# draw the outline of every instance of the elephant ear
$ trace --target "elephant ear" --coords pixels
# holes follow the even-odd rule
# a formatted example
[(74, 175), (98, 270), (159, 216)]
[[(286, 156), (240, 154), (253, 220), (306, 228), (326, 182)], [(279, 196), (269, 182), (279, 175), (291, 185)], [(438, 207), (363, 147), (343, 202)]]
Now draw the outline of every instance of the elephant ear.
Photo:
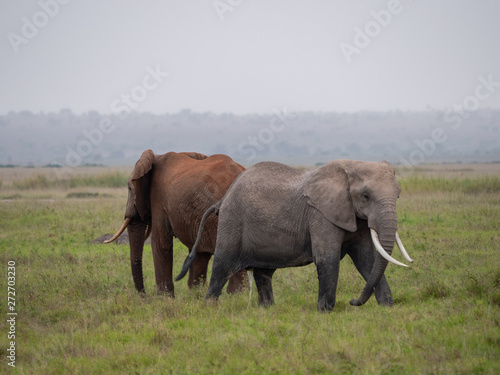
[(135, 205), (138, 212), (142, 219), (145, 220), (149, 219), (151, 213), (150, 198), (151, 172), (154, 160), (154, 154), (152, 150), (145, 150), (143, 153), (134, 168), (131, 179), (135, 195)]
[(329, 162), (312, 174), (305, 183), (304, 190), (304, 196), (308, 197), (308, 204), (319, 210), (325, 218), (335, 225), (350, 232), (354, 232), (357, 230), (356, 217), (349, 190), (348, 176), (342, 167), (337, 162)]

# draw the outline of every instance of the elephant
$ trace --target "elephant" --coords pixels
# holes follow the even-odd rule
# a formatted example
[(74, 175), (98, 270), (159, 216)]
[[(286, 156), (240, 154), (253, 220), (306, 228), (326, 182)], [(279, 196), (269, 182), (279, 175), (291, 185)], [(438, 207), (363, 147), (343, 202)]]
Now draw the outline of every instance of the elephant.
[[(224, 285), (230, 276), (242, 269), (252, 269), (257, 290), (259, 305), (271, 305), (275, 302), (272, 287), (272, 276), (277, 268), (302, 266), (315, 262), (319, 284), (317, 308), (321, 311), (333, 310), (335, 303), (340, 261), (347, 253), (366, 282), (365, 286), (359, 298), (350, 300), (351, 305), (362, 306), (374, 292), (379, 305), (393, 306), (392, 293), (384, 274), (388, 261), (408, 267), (393, 258), (391, 254), (395, 241), (408, 262), (412, 262), (397, 233), (396, 201), (401, 191), (395, 177), (395, 170), (386, 162), (365, 162), (345, 159), (330, 162), (310, 171), (299, 170), (283, 164), (272, 162), (261, 162), (249, 168), (238, 177), (221, 200), (206, 211), (200, 224), (199, 237), (205, 221), (213, 212), (217, 212), (219, 217), (217, 238), (211, 278), (206, 298), (217, 300)], [(186, 259), (182, 270), (175, 280), (180, 280), (196, 257), (196, 242), (193, 249)]]
[[(161, 155), (156, 155), (150, 150), (145, 150), (137, 162), (128, 183), (128, 200), (126, 206), (124, 223), (115, 235), (104, 243), (112, 243), (127, 227), (129, 238), (131, 267), (135, 287), (140, 293), (145, 293), (142, 265), (142, 257), (144, 242), (151, 233), (151, 240), (157, 290), (158, 294), (165, 294), (175, 297), (172, 275), (173, 261), (173, 236), (177, 238), (191, 250), (197, 236), (197, 230), (203, 214), (208, 208), (221, 199), (233, 181), (245, 169), (228, 156), (219, 154), (208, 157), (202, 154), (185, 152), (181, 153), (171, 152)], [(208, 264), (215, 248), (217, 217), (206, 222), (205, 229), (197, 247), (198, 256), (191, 266), (188, 287), (198, 285), (206, 280)], [(248, 278), (245, 270), (232, 275), (227, 289), (229, 293), (239, 291)]]

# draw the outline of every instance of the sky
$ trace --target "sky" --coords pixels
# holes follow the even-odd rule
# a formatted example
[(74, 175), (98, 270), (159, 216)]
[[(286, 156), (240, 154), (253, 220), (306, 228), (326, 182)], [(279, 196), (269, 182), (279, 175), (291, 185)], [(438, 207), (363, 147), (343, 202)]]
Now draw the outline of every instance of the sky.
[(66, 107), (78, 114), (93, 110), (108, 114), (132, 110), (162, 114), (188, 109), (198, 112), (270, 113), (278, 107), (293, 111), (317, 111), (334, 112), (446, 109), (459, 105), (500, 109), (500, 2), (495, 0), (386, 0), (382, 1), (218, 0), (151, 0), (147, 1), (117, 0), (102, 1), (62, 0), (40, 0), (36, 1), (2, 1), (0, 7), (0, 115), (10, 111), (57, 112)]

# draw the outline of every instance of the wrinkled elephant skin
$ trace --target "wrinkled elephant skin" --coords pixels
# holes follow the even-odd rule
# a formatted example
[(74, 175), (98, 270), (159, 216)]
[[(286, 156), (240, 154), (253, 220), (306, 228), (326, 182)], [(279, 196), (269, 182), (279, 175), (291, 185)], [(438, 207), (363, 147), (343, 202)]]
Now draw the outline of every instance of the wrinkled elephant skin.
[[(161, 155), (156, 155), (150, 150), (146, 150), (136, 164), (128, 184), (129, 191), (124, 224), (121, 231), (127, 228), (129, 236), (131, 266), (135, 286), (138, 291), (144, 292), (142, 265), (142, 254), (146, 233), (150, 231), (157, 289), (158, 293), (174, 296), (174, 286), (172, 278), (173, 258), (173, 236), (177, 237), (190, 251), (193, 246), (201, 218), (207, 209), (222, 198), (231, 184), (244, 168), (225, 155), (213, 155), (209, 157), (196, 153), (179, 153), (171, 152)], [(196, 261), (190, 266), (189, 287), (202, 283), (206, 280), (208, 263), (214, 251), (217, 234), (217, 217), (214, 216), (207, 222), (197, 250), (198, 256)], [(246, 271), (243, 270), (231, 277), (227, 292), (234, 292), (240, 289), (247, 278)]]

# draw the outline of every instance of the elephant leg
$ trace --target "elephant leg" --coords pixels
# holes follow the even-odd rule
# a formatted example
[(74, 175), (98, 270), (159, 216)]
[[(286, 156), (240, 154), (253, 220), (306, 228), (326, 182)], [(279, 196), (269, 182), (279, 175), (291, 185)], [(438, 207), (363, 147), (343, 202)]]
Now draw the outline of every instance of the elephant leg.
[[(361, 274), (365, 281), (370, 277), (375, 259), (376, 254), (372, 246), (372, 242), (369, 235), (363, 237), (361, 240), (352, 246), (348, 253), (359, 273)], [(393, 299), (391, 290), (384, 274), (375, 288), (374, 292), (378, 305), (393, 306)]]
[(152, 245), (153, 257), (157, 290), (157, 294), (166, 294), (174, 298), (175, 295), (172, 275), (173, 259), (173, 242), (172, 237), (164, 236), (162, 238), (152, 237)]
[(311, 234), (311, 242), (313, 259), (317, 269), (319, 285), (318, 298), (318, 302), (317, 307), (319, 311), (328, 311), (334, 308), (336, 300), (336, 292), (338, 280), (342, 244), (344, 236), (344, 231), (324, 220), (319, 220), (315, 223), (316, 231)]
[(208, 290), (206, 295), (206, 299), (213, 299), (217, 300), (221, 293), (224, 286), (230, 277), (235, 274), (233, 266), (231, 266), (232, 262), (231, 261), (223, 260), (222, 257), (215, 255), (212, 269), (212, 273), (210, 281)]
[(258, 295), (258, 299), (259, 305), (264, 306), (269, 306), (274, 304), (274, 299), (272, 287), (272, 277), (276, 269), (272, 269), (254, 268), (253, 273), (254, 279), (257, 287)]
[(232, 293), (236, 293), (242, 291), (249, 286), (249, 281), (247, 271), (243, 269), (235, 274), (229, 278), (229, 282), (227, 288), (227, 293), (232, 294)]
[(377, 301), (379, 305), (388, 306), (393, 306), (394, 303), (392, 293), (389, 285), (386, 279), (385, 275), (384, 274), (376, 287), (375, 286), (375, 291), (374, 293)]
[[(194, 286), (205, 283), (207, 275), (208, 264), (212, 255), (213, 254), (207, 253), (198, 253), (195, 258), (190, 268), (189, 272), (188, 287), (191, 288)], [(188, 250), (191, 251), (191, 249)]]
[(241, 241), (240, 237), (241, 235), (232, 225), (224, 226), (219, 220), (216, 247), (214, 251), (214, 256), (211, 276), (208, 290), (205, 299), (207, 300), (211, 299), (218, 300), (224, 286), (230, 277), (234, 276), (243, 268), (240, 263), (240, 257), (241, 251), (240, 247)]
[(336, 292), (338, 280), (339, 266), (340, 259), (326, 259), (316, 263), (319, 284), (318, 299), (317, 307), (319, 311), (328, 311), (334, 308), (336, 300)]

